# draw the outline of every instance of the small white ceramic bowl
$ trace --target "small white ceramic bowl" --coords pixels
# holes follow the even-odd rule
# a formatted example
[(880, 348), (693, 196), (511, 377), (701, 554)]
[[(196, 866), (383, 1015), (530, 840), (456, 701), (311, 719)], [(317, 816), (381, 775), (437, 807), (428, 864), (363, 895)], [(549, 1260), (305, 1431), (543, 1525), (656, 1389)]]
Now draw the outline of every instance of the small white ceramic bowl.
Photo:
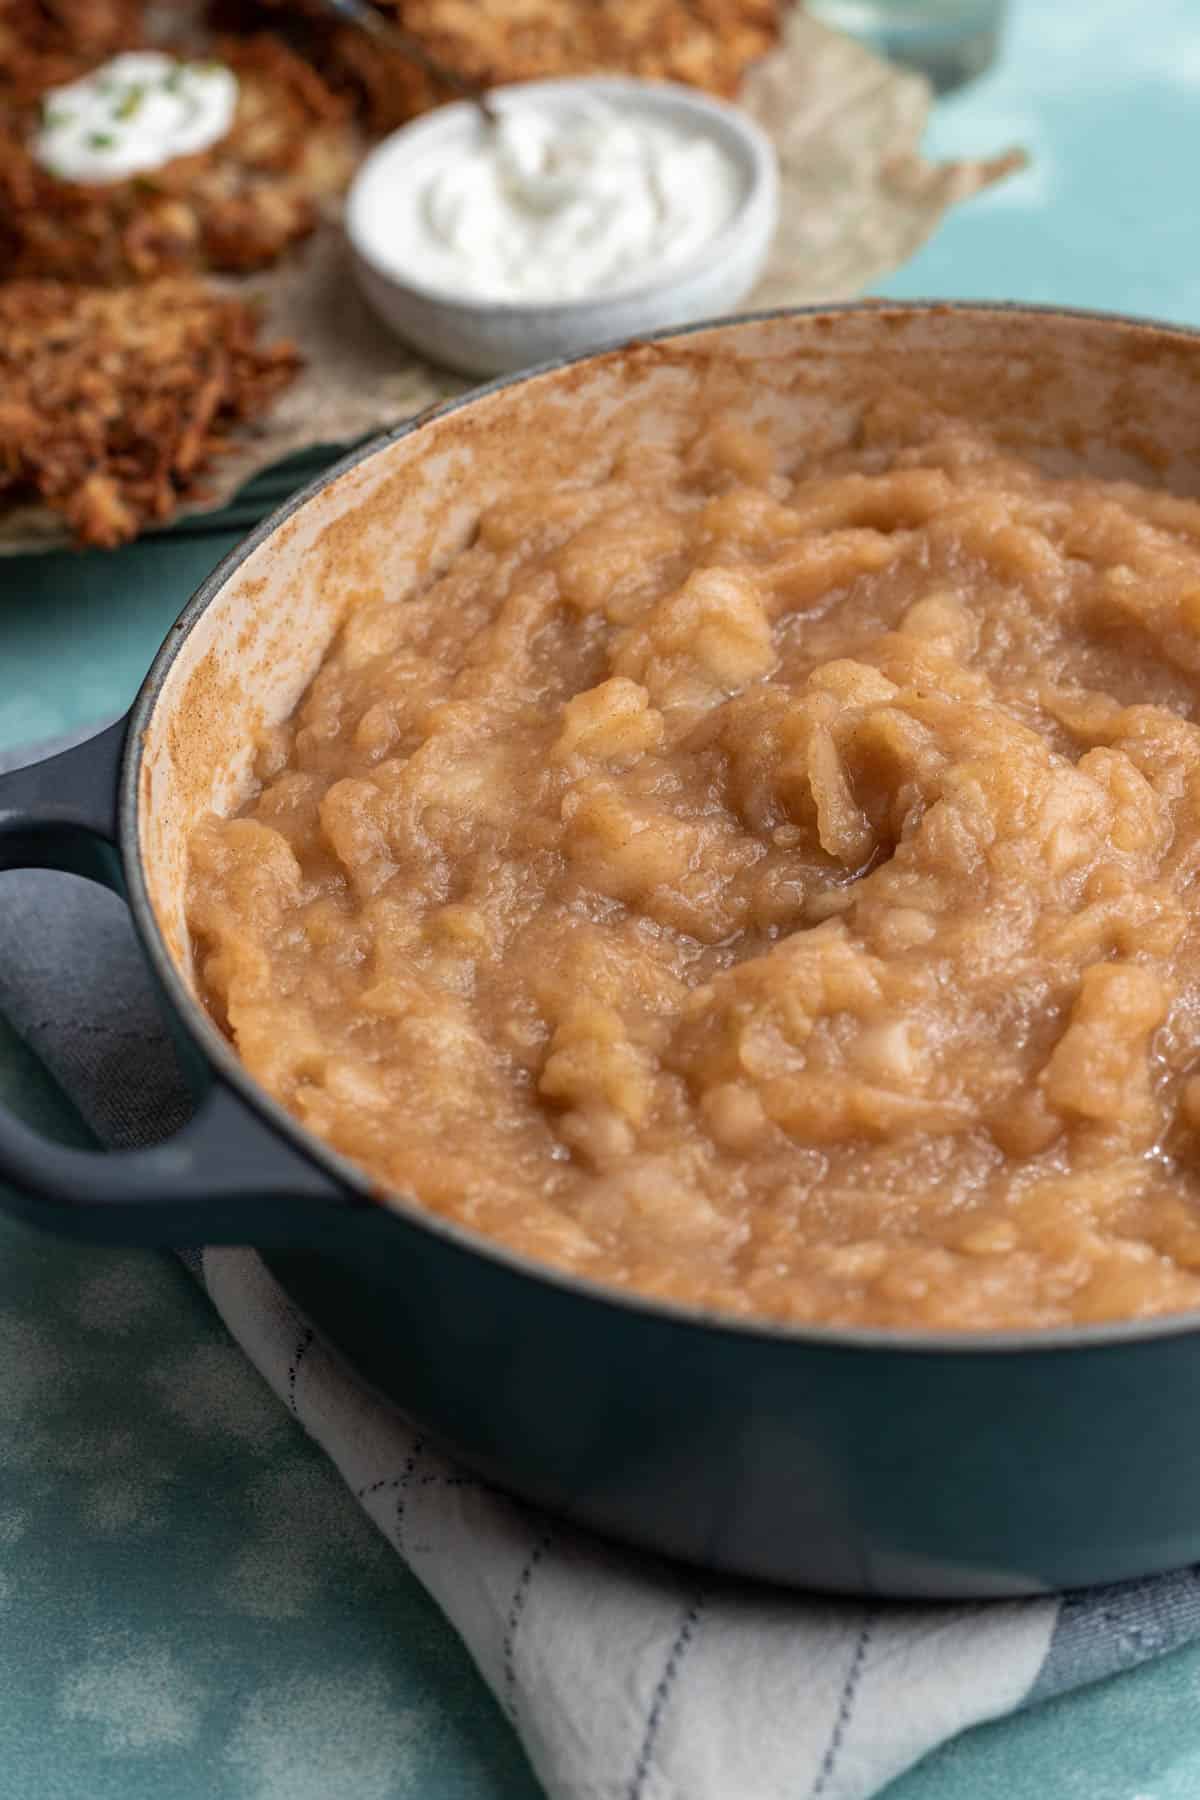
[(731, 311), (752, 287), (765, 262), (778, 220), (778, 176), (774, 150), (764, 133), (740, 110), (681, 86), (620, 77), (596, 77), (524, 82), (500, 88), (491, 96), (502, 106), (529, 100), (553, 108), (587, 97), (710, 136), (734, 162), (743, 181), (743, 200), (727, 224), (695, 254), (640, 286), (584, 299), (518, 302), (466, 298), (422, 282), (419, 272), (387, 238), (385, 193), (400, 188), (422, 158), (458, 139), (474, 143), (483, 127), (471, 103), (448, 104), (391, 134), (364, 160), (349, 191), (345, 225), (360, 286), (372, 309), (402, 337), (435, 361), (470, 374), (498, 374), (648, 332), (679, 326)]

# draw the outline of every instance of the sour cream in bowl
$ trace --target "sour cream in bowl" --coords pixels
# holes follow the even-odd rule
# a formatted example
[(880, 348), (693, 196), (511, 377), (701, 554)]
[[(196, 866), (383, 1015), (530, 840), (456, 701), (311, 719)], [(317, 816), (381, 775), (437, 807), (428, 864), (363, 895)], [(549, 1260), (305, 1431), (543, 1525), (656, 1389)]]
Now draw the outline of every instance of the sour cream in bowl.
[(361, 286), (370, 304), (400, 335), (434, 359), (471, 374), (498, 373), (623, 336), (679, 325), (729, 310), (743, 298), (762, 269), (778, 220), (777, 173), (772, 145), (746, 115), (686, 88), (614, 76), (515, 84), (491, 95), (500, 122), (492, 127), (466, 102), (444, 107), (393, 134), (368, 157), (350, 189), (347, 229)]

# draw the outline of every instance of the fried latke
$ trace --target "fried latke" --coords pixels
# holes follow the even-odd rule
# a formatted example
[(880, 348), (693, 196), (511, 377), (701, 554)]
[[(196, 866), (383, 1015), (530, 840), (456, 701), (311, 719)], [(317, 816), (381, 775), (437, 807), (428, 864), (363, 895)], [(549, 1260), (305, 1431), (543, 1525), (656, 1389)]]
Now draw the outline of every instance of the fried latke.
[[(380, 0), (380, 8), (417, 37), (438, 61), (460, 75), (489, 87), (522, 80), (606, 72), (682, 82), (728, 98), (736, 93), (746, 69), (778, 42), (781, 0)], [(290, 0), (258, 0), (252, 15), (292, 34), (304, 54), (318, 57), (330, 80), (347, 82), (355, 92), (370, 130), (380, 134), (456, 95), (432, 80), (414, 60), (382, 50), (376, 41), (355, 27), (323, 24), (309, 0), (307, 11)], [(241, 0), (214, 0), (214, 16), (229, 23), (247, 11)]]
[(123, 50), (136, 47), (142, 39), (143, 0), (0, 0), (0, 107), (35, 104), (48, 87), (62, 85)]
[(109, 184), (70, 183), (51, 175), (36, 162), (27, 144), (38, 119), (32, 100), (6, 104), (0, 94), (0, 268), (14, 277), (116, 283), (192, 269), (247, 270), (266, 266), (316, 225), (322, 202), (341, 190), (352, 172), (358, 146), (347, 97), (334, 92), (312, 66), (271, 33), (221, 40), (214, 51), (238, 75), (239, 100), (232, 130), (207, 151), (176, 158), (156, 171)]
[(40, 501), (66, 517), (79, 544), (110, 547), (129, 540), (148, 525), (169, 519), (182, 499), (200, 495), (204, 468), (233, 446), (235, 428), (263, 413), (300, 366), (291, 344), (259, 345), (257, 313), (246, 301), (217, 295), (195, 277), (184, 276), (116, 290), (88, 289), (51, 281), (17, 281), (0, 285), (0, 506)]

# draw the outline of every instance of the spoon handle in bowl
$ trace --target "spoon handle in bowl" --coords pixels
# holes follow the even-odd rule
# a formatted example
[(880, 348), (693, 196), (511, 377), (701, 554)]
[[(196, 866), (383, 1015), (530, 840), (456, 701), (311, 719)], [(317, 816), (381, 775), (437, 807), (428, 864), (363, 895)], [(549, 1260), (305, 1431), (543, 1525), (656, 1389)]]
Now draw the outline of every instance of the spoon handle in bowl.
[(407, 57), (416, 63), (437, 82), (469, 101), (479, 109), (488, 125), (495, 125), (498, 121), (497, 113), (479, 84), (462, 75), (430, 53), (423, 41), (392, 18), (383, 16), (368, 0), (322, 0), (327, 9), (362, 29), (381, 45)]

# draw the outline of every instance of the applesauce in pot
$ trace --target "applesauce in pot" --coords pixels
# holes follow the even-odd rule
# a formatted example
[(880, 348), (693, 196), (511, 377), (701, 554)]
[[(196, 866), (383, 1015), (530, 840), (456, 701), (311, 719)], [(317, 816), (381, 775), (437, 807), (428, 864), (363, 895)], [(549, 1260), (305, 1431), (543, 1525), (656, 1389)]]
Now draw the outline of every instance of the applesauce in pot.
[(711, 416), (676, 441), (632, 447), (601, 482), (553, 483), (483, 513), (471, 542), (413, 592), (353, 610), (293, 718), (258, 744), (256, 796), (237, 818), (208, 817), (192, 835), (188, 916), (207, 1003), (259, 1083), (379, 1184), (546, 1262), (644, 1293), (782, 1321), (973, 1329), (1092, 1321), (1200, 1306), (1200, 922), (1200, 504), (1118, 481), (1050, 477), (910, 393), (889, 389), (863, 414), (851, 446), (782, 466), (765, 440)]

